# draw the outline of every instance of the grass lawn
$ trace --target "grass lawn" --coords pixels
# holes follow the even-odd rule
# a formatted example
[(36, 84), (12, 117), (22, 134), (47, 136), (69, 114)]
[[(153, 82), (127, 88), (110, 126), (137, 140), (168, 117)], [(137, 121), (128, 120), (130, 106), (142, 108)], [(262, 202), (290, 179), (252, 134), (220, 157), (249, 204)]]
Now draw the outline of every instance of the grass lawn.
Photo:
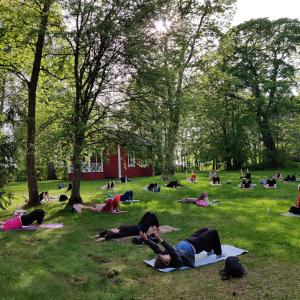
[[(299, 299), (300, 282), (299, 278), (300, 270), (300, 218), (291, 218), (280, 216), (280, 212), (286, 212), (295, 201), (297, 196), (297, 183), (278, 183), (278, 189), (266, 189), (260, 186), (253, 190), (242, 190), (236, 187), (239, 181), (239, 172), (221, 172), (221, 180), (230, 179), (233, 184), (225, 184), (220, 187), (211, 187), (204, 172), (198, 175), (198, 183), (194, 184), (185, 181), (185, 174), (177, 174), (175, 178), (180, 179), (185, 188), (177, 189), (162, 188), (160, 194), (141, 190), (151, 182), (166, 184), (158, 178), (137, 178), (126, 184), (116, 186), (116, 192), (134, 191), (134, 198), (142, 202), (124, 206), (128, 213), (117, 215), (99, 214), (87, 211), (77, 215), (64, 210), (65, 203), (52, 202), (42, 206), (46, 212), (45, 223), (64, 223), (64, 228), (55, 230), (42, 230), (35, 232), (0, 232), (0, 299), (174, 299)], [(156, 213), (161, 224), (168, 224), (181, 229), (176, 232), (168, 233), (163, 236), (173, 244), (186, 237), (195, 230), (201, 227), (218, 228), (222, 243), (246, 249), (250, 252), (239, 259), (247, 269), (248, 273), (244, 278), (221, 281), (219, 273), (225, 261), (203, 267), (164, 274), (145, 266), (142, 260), (152, 258), (154, 254), (145, 245), (137, 246), (128, 241), (107, 241), (97, 244), (91, 238), (98, 230), (137, 222), (146, 210)], [(103, 202), (106, 191), (98, 189), (108, 181), (84, 181), (81, 187), (82, 195), (85, 202)], [(195, 197), (203, 192), (208, 192), (210, 200), (218, 199), (222, 202), (218, 206), (202, 208), (192, 204), (182, 204), (175, 201), (185, 196)], [(56, 188), (59, 181), (45, 181), (39, 183), (39, 191), (48, 190), (52, 196), (62, 193)], [(0, 220), (10, 217), (13, 209), (22, 205), (24, 200), (20, 196), (7, 211), (0, 211)], [(26, 183), (13, 183), (8, 186), (14, 193), (26, 194), (27, 188)], [(252, 171), (253, 182), (257, 183), (260, 177), (269, 177), (274, 171)]]

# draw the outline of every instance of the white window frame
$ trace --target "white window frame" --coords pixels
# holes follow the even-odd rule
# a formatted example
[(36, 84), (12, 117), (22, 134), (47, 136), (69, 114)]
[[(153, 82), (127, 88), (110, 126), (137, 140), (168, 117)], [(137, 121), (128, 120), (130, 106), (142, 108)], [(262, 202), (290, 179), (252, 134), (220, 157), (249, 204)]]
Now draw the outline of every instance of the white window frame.
[(129, 153), (127, 154), (128, 158), (128, 167), (134, 167), (136, 166), (136, 162), (134, 153)]

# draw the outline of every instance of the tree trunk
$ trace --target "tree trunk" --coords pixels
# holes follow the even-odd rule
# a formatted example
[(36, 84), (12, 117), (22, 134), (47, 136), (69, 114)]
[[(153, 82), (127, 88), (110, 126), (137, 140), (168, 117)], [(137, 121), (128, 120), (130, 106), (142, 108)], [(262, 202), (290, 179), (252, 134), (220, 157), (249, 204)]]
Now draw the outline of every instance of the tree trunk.
[(84, 132), (82, 128), (81, 129), (79, 124), (78, 127), (76, 131), (73, 153), (72, 161), (73, 165), (73, 169), (74, 177), (72, 183), (72, 189), (71, 196), (67, 205), (70, 206), (77, 203), (82, 203), (82, 199), (80, 193), (81, 170), (82, 162), (82, 153), (84, 141)]
[(267, 167), (273, 167), (275, 168), (280, 167), (281, 164), (280, 164), (274, 138), (270, 127), (269, 120), (265, 117), (260, 117), (262, 118), (258, 118), (258, 123), (262, 137), (262, 140), (266, 150), (266, 160), (265, 162)]
[(55, 166), (53, 162), (49, 162), (47, 166), (47, 180), (57, 180), (57, 178)]
[(52, 0), (47, 0), (44, 5), (41, 17), (39, 31), (37, 41), (35, 47), (35, 55), (32, 70), (30, 82), (28, 84), (28, 106), (27, 129), (27, 146), (26, 163), (27, 183), (28, 181), (29, 199), (28, 206), (34, 206), (40, 204), (38, 197), (38, 192), (37, 179), (35, 165), (35, 138), (36, 130), (35, 125), (36, 103), (36, 93), (37, 89), (41, 63), (44, 44), (45, 37), (48, 23), (48, 15), (50, 8)]

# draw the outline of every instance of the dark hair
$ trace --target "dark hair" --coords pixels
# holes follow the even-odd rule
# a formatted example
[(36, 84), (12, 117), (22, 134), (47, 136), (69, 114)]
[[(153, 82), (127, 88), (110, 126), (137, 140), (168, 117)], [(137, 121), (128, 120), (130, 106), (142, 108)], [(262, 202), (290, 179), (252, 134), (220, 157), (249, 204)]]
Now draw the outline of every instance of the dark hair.
[(163, 259), (163, 256), (160, 254), (159, 253), (156, 257), (155, 263), (154, 264), (154, 268), (158, 269), (162, 269), (167, 267), (168, 266)]

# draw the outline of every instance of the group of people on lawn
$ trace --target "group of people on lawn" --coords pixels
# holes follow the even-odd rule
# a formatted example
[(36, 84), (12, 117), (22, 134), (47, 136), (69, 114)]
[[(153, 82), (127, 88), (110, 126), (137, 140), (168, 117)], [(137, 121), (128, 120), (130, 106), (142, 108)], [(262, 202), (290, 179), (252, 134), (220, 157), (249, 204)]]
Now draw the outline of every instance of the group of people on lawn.
[[(160, 236), (160, 225), (157, 216), (153, 213), (147, 211), (141, 219), (138, 224), (130, 225), (123, 225), (113, 230), (105, 230), (100, 232), (98, 236), (107, 240), (130, 236), (134, 236), (139, 235), (146, 245), (150, 247), (156, 255), (154, 267), (160, 269), (170, 267), (179, 268), (183, 266), (193, 267), (195, 262), (195, 255), (205, 250), (209, 256), (212, 252), (218, 256), (222, 256), (222, 251), (220, 239), (218, 231), (215, 229), (201, 228), (187, 238), (172, 246)], [(78, 212), (84, 210), (88, 210), (96, 212), (120, 212), (120, 202), (133, 201), (133, 191), (128, 191), (123, 194), (118, 194), (106, 199), (105, 203), (93, 206), (89, 206), (81, 204), (76, 204), (72, 207)], [(35, 223), (38, 227), (42, 224), (45, 214), (44, 210), (37, 209), (27, 214), (21, 214), (0, 223), (0, 230), (10, 230), (17, 229)], [(298, 188), (299, 195), (295, 205), (290, 208), (290, 212), (296, 214), (300, 214), (300, 184)], [(243, 178), (242, 184), (245, 186), (251, 179), (251, 175), (248, 171)], [(207, 200), (207, 193), (203, 193), (197, 200)], [(183, 202), (195, 203), (187, 201), (181, 201)], [(197, 198), (187, 198), (193, 200)], [(161, 244), (162, 248), (158, 245)]]

